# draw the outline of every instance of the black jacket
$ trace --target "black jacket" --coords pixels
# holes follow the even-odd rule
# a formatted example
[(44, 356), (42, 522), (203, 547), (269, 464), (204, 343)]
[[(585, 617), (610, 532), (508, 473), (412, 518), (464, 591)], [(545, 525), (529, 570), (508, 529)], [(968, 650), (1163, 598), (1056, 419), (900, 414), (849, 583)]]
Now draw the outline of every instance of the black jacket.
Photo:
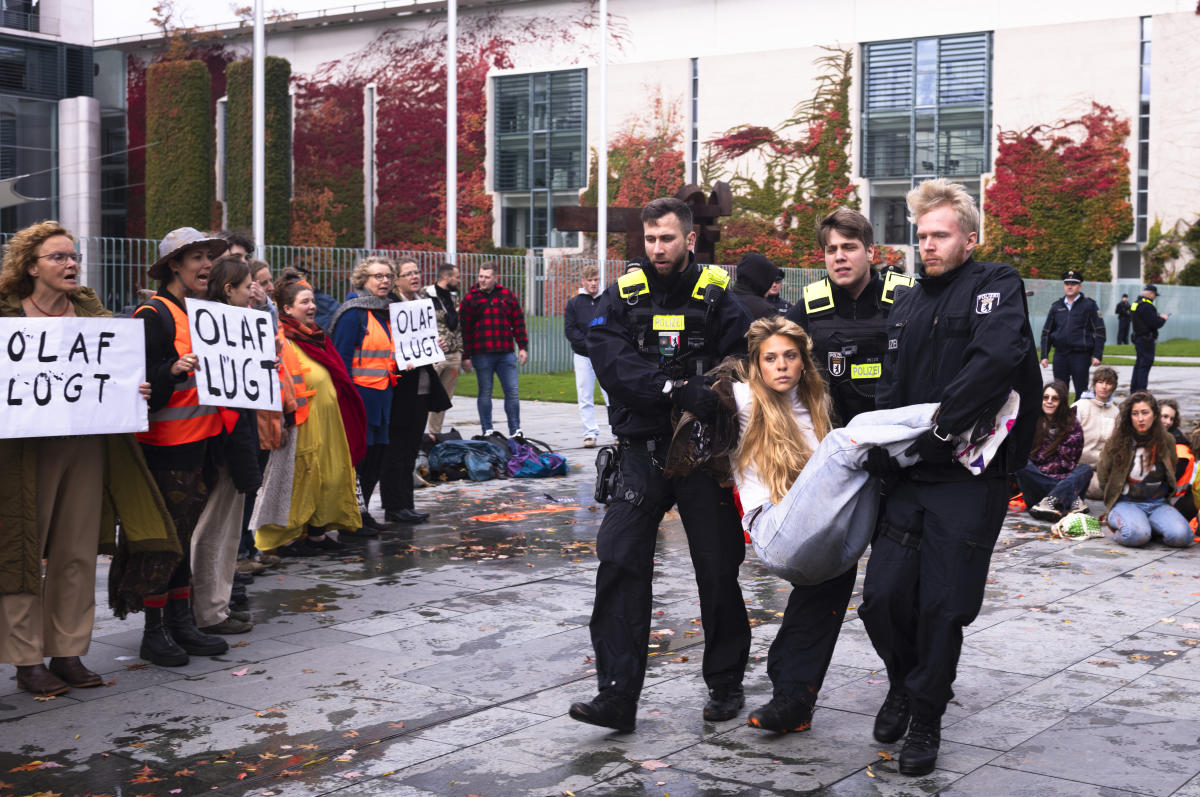
[(1072, 353), (1089, 353), (1094, 359), (1102, 359), (1106, 337), (1106, 331), (1098, 306), (1095, 301), (1080, 293), (1069, 310), (1066, 304), (1065, 297), (1061, 297), (1051, 305), (1042, 329), (1041, 342), (1041, 359), (1048, 359), (1051, 347), (1061, 354)]
[[(988, 472), (996, 475), (1022, 467), (1027, 457), (1040, 408), (1041, 376), (1026, 307), (1024, 284), (1016, 270), (1009, 265), (968, 260), (963, 265), (945, 274), (919, 280), (916, 287), (899, 294), (890, 313), (889, 352), (876, 393), (876, 407), (886, 409), (921, 403), (939, 403), (936, 427), (942, 434), (960, 434), (992, 419), (1012, 388), (1020, 394), (1020, 416), (1009, 436), (1004, 456), (997, 456)], [(918, 464), (909, 470), (913, 478), (931, 481), (955, 481), (974, 478), (958, 464)]]
[(601, 299), (602, 292), (598, 293), (594, 297), (582, 291), (567, 302), (564, 313), (564, 330), (573, 352), (582, 356), (588, 356), (587, 341), (587, 335), (588, 327), (595, 315), (596, 309)]
[(770, 288), (780, 269), (763, 256), (754, 257), (746, 256), (738, 266), (735, 281), (731, 291), (748, 311), (754, 320), (765, 317), (771, 317), (779, 314), (780, 309), (765, 298), (765, 294)]
[(1159, 329), (1165, 324), (1165, 320), (1159, 314), (1152, 300), (1144, 297), (1139, 297), (1132, 306), (1131, 318), (1132, 326), (1132, 334), (1134, 338), (1144, 338), (1157, 339)]
[[(603, 292), (588, 332), (587, 349), (598, 378), (611, 399), (610, 420), (615, 434), (626, 437), (666, 437), (672, 433), (672, 400), (662, 392), (668, 378), (663, 361), (654, 362), (638, 352), (630, 321), (630, 305), (620, 297), (618, 285), (614, 283)], [(746, 353), (745, 335), (750, 323), (749, 315), (735, 299), (725, 292), (714, 306), (709, 327), (711, 332), (700, 355), (715, 365), (727, 356)], [(659, 278), (648, 262), (645, 267), (654, 307), (668, 311), (685, 307), (701, 274), (693, 256), (689, 256), (689, 262), (683, 271), (666, 279)]]
[(830, 388), (832, 403), (839, 422), (844, 425), (859, 413), (875, 409), (874, 393), (878, 380), (854, 380), (847, 367), (837, 376), (829, 374), (830, 352), (836, 348), (839, 354), (844, 350), (842, 344), (851, 343), (856, 350), (864, 348), (865, 339), (880, 338), (879, 348), (886, 351), (886, 313), (881, 304), (884, 281), (873, 272), (871, 278), (857, 299), (852, 298), (848, 292), (830, 281), (834, 304), (834, 315), (819, 317), (819, 329), (814, 332), (814, 325), (807, 313), (803, 297), (787, 313), (787, 318), (803, 327), (813, 341), (813, 356)]

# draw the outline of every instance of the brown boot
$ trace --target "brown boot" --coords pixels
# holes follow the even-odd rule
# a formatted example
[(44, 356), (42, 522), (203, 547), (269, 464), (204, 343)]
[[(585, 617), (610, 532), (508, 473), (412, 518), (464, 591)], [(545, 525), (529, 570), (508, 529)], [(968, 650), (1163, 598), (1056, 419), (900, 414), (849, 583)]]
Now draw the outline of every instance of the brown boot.
[(47, 669), (44, 664), (39, 663), (35, 665), (17, 666), (17, 684), (20, 689), (31, 692), (38, 696), (47, 697), (62, 694), (68, 691), (70, 687)]
[(55, 657), (50, 660), (49, 671), (73, 688), (87, 688), (101, 686), (103, 681), (100, 675), (87, 669), (82, 663), (80, 657)]

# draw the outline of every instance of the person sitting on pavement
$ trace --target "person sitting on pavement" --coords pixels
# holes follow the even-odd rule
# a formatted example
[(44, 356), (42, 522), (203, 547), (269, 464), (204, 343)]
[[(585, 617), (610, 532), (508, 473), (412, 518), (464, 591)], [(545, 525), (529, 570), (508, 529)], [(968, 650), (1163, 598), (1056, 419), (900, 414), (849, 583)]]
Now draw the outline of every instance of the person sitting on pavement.
[[(197, 624), (205, 634), (237, 634), (249, 632), (253, 628), (250, 613), (231, 609), (230, 599), (236, 575), (238, 546), (241, 536), (245, 495), (255, 495), (262, 481), (258, 460), (257, 418), (253, 409), (235, 409), (237, 418), (234, 427), (211, 439), (207, 451), (206, 471), (210, 474), (209, 496), (192, 536), (192, 605)], [(250, 266), (241, 256), (226, 254), (216, 260), (210, 273), (204, 299), (244, 308), (248, 307), (252, 299)]]
[[(160, 593), (181, 555), (172, 526), (133, 435), (74, 435), (66, 437), (43, 436), (0, 439), (0, 616), (0, 661), (16, 665), (16, 688), (47, 698), (75, 688), (98, 687), (104, 680), (81, 662), (90, 647), (95, 611), (96, 556), (102, 542), (110, 554), (114, 537), (114, 513), (101, 511), (106, 499), (113, 502), (123, 521), (140, 529), (142, 541), (157, 550), (130, 569), (127, 534), (108, 577), (114, 584), (114, 609), (122, 618), (128, 609), (121, 603), (131, 585), (143, 594)], [(6, 243), (0, 280), (0, 318), (67, 318), (112, 317), (91, 288), (79, 286), (80, 260), (74, 236), (56, 221), (44, 221), (16, 232)], [(137, 595), (129, 595), (136, 611), (142, 605)], [(141, 384), (142, 397), (149, 398), (150, 384)]]
[(359, 530), (362, 521), (356, 494), (354, 464), (364, 457), (366, 446), (366, 418), (363, 403), (336, 349), (322, 330), (313, 323), (317, 307), (309, 284), (285, 272), (276, 289), (275, 301), (280, 309), (280, 332), (284, 338), (281, 355), (286, 372), (296, 388), (298, 406), (294, 416), (294, 427), (284, 433), (293, 439), (271, 454), (251, 525), (256, 528), (256, 546), (262, 550), (275, 549), (282, 555), (307, 556), (344, 549), (345, 544), (326, 535), (326, 529)]
[[(1084, 440), (1079, 462), (1097, 468), (1103, 447), (1111, 435), (1119, 414), (1118, 406), (1112, 399), (1118, 382), (1117, 371), (1107, 366), (1100, 366), (1092, 372), (1092, 390), (1084, 392), (1072, 407), (1083, 430)], [(1096, 501), (1102, 498), (1102, 493), (1096, 473), (1094, 471), (1085, 496)]]
[(1169, 547), (1187, 547), (1193, 543), (1193, 533), (1186, 519), (1169, 501), (1175, 491), (1177, 459), (1175, 441), (1161, 423), (1158, 401), (1147, 391), (1136, 391), (1121, 404), (1119, 421), (1102, 454), (1098, 471), (1107, 513), (1107, 522), (1119, 544), (1128, 547), (1141, 547), (1157, 536)]
[(1180, 427), (1180, 411), (1178, 402), (1172, 398), (1164, 398), (1159, 403), (1159, 413), (1163, 426), (1178, 445), (1187, 445), (1187, 440)]
[(1042, 413), (1038, 421), (1028, 462), (1015, 474), (1029, 509), (1029, 514), (1038, 519), (1054, 523), (1067, 513), (1088, 511), (1087, 503), (1080, 497), (1094, 474), (1092, 466), (1079, 463), (1084, 440), (1083, 428), (1068, 405), (1068, 387), (1063, 381), (1055, 380), (1044, 386), (1042, 400)]
[(351, 283), (355, 296), (342, 305), (333, 316), (331, 338), (362, 400), (366, 411), (366, 454), (358, 465), (357, 476), (362, 498), (360, 511), (364, 535), (376, 536), (383, 527), (367, 510), (378, 483), (389, 442), (388, 430), (394, 388), (398, 377), (390, 328), (389, 295), (394, 281), (395, 269), (391, 259), (381, 256), (371, 256), (360, 261), (351, 274)]
[(1190, 523), (1197, 518), (1197, 509), (1191, 487), (1195, 474), (1195, 450), (1181, 429), (1181, 418), (1178, 402), (1172, 398), (1166, 398), (1160, 401), (1160, 419), (1176, 443), (1177, 461), (1177, 486), (1175, 507)]

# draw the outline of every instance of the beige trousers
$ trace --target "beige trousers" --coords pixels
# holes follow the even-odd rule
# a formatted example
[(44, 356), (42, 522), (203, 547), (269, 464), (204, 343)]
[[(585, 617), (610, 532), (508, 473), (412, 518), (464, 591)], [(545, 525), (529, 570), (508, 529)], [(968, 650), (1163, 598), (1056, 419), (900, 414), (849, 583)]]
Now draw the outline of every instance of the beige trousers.
[[(433, 366), (435, 371), (449, 398), (453, 398), (459, 376), (462, 359), (462, 352), (456, 352), (446, 355), (446, 360)], [(427, 428), (428, 432), (432, 434), (441, 434), (445, 415), (445, 411), (429, 414)]]
[(228, 604), (235, 571), (238, 545), (240, 537), (245, 497), (236, 490), (227, 470), (221, 468), (193, 533), (191, 549), (192, 584), (191, 589), (193, 611), (197, 624), (200, 628), (218, 624), (228, 617)]
[(83, 656), (89, 649), (94, 620), (96, 563), (103, 482), (103, 440), (98, 436), (47, 438), (32, 443), (37, 446), (37, 522), (41, 549), (46, 560), (42, 594), (0, 594), (0, 661), (19, 666), (42, 664), (45, 657)]

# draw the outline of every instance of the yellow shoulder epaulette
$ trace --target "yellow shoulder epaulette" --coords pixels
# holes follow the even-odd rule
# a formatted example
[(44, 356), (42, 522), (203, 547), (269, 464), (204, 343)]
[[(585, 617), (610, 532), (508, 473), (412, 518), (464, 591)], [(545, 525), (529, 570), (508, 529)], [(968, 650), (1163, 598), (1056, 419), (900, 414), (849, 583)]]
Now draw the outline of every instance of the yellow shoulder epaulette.
[(831, 283), (827, 277), (805, 286), (803, 290), (803, 297), (806, 314), (810, 316), (833, 309), (834, 304)]
[(619, 294), (622, 299), (628, 300), (640, 295), (649, 293), (648, 279), (642, 270), (638, 269), (625, 274), (618, 278), (617, 282)]
[(727, 288), (730, 278), (727, 272), (720, 268), (715, 266), (704, 266), (693, 290), (692, 297), (701, 301), (705, 300), (705, 291), (709, 285), (713, 285), (723, 290)]
[(915, 283), (914, 278), (910, 275), (889, 271), (884, 280), (884, 284), (881, 299), (881, 303), (888, 305), (894, 303), (894, 295), (897, 288), (902, 287), (907, 287), (911, 288)]

